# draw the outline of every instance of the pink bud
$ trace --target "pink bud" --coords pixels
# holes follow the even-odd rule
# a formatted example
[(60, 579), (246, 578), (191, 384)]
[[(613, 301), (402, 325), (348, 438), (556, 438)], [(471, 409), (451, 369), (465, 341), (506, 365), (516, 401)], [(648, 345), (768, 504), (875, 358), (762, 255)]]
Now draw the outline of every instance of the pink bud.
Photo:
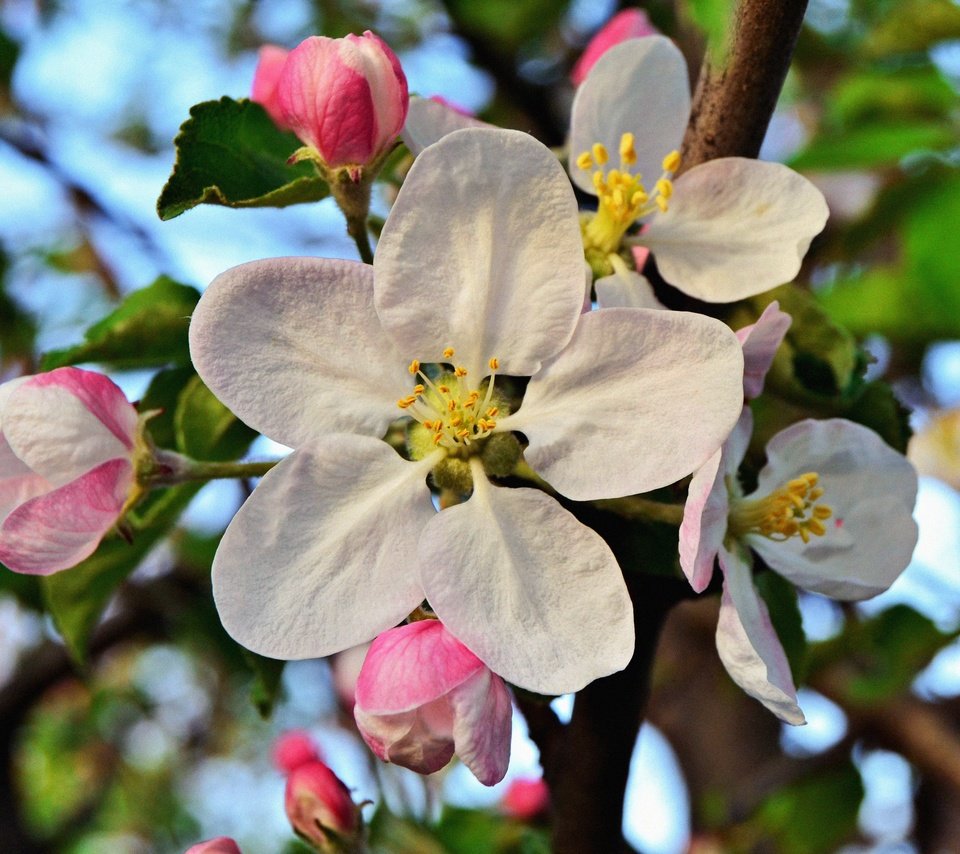
[(275, 764), (284, 774), (289, 774), (298, 767), (308, 762), (319, 761), (321, 757), (310, 735), (303, 730), (294, 730), (283, 734), (276, 740), (273, 746), (272, 756)]
[(138, 413), (112, 381), (100, 374), (67, 366), (45, 374), (14, 380), (0, 386), (0, 561), (16, 572), (45, 575), (74, 566), (94, 552), (103, 537), (116, 522), (134, 487), (134, 455), (138, 432)]
[(322, 851), (343, 851), (343, 842), (357, 837), (361, 830), (360, 808), (354, 803), (346, 786), (322, 761), (315, 760), (304, 763), (293, 769), (287, 780), (285, 795), (285, 809), (289, 820), (296, 832), (310, 841)]
[(307, 146), (314, 148), (327, 167), (361, 166), (371, 163), (393, 144), (404, 124), (409, 101), (406, 78), (395, 55), (379, 37), (368, 31), (361, 36), (349, 35), (344, 38), (310, 37), (289, 53), (277, 85), (277, 95), (284, 121)]
[(571, 81), (575, 86), (579, 86), (602, 54), (612, 47), (628, 39), (652, 35), (660, 32), (652, 24), (644, 11), (634, 8), (629, 8), (621, 11), (607, 22), (592, 38), (571, 71)]
[(444, 767), (455, 753), (483, 784), (491, 786), (503, 778), (509, 762), (511, 725), (511, 697), (505, 683), (436, 620), (423, 620), (383, 632), (372, 643), (357, 683), (354, 715), (363, 739), (380, 758), (428, 775)]
[(251, 92), (251, 100), (262, 105), (276, 124), (282, 128), (286, 128), (277, 94), (277, 88), (281, 72), (289, 52), (277, 46), (268, 44), (261, 47), (258, 54), (258, 62), (255, 72)]
[(222, 836), (195, 844), (188, 849), (184, 854), (241, 854), (241, 851), (236, 842), (231, 838)]
[(541, 776), (536, 778), (519, 778), (512, 781), (509, 785), (501, 803), (503, 811), (518, 818), (529, 820), (542, 815), (547, 809), (549, 805), (549, 789)]

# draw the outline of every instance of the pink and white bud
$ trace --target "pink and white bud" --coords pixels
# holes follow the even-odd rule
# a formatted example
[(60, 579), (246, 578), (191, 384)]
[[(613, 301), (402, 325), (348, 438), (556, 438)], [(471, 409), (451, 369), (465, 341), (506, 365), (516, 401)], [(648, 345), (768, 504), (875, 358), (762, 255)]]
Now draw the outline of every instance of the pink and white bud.
[(354, 715), (362, 737), (379, 758), (427, 775), (444, 767), (456, 753), (482, 784), (492, 785), (503, 779), (509, 762), (511, 727), (511, 696), (503, 680), (493, 673), (437, 620), (423, 620), (386, 631), (373, 641), (358, 679)]
[(285, 791), (285, 810), (291, 824), (296, 832), (322, 851), (341, 852), (353, 850), (362, 830), (362, 820), (359, 806), (355, 804), (346, 785), (321, 761), (313, 759), (295, 767), (288, 776)]
[(504, 812), (515, 817), (526, 820), (534, 819), (545, 814), (550, 802), (549, 789), (546, 783), (542, 777), (534, 778), (519, 778), (512, 781), (502, 799), (501, 806)]
[(659, 30), (652, 24), (644, 11), (636, 8), (629, 8), (621, 11), (608, 21), (593, 37), (587, 45), (583, 53), (572, 69), (570, 76), (573, 85), (579, 86), (602, 54), (614, 46), (629, 39), (659, 34)]
[(310, 735), (302, 730), (293, 730), (280, 735), (273, 745), (272, 754), (273, 761), (277, 768), (285, 774), (290, 774), (298, 767), (307, 763), (321, 760), (321, 756), (319, 751)]
[(351, 35), (338, 39), (316, 36), (308, 38), (290, 52), (280, 74), (276, 91), (284, 123), (298, 135), (305, 145), (315, 150), (328, 168), (360, 167), (371, 163), (391, 147), (405, 124), (409, 100), (406, 78), (395, 53), (377, 36), (367, 30), (362, 36)]
[(258, 53), (258, 62), (254, 75), (251, 91), (251, 100), (262, 105), (271, 118), (279, 126), (287, 130), (277, 92), (280, 75), (287, 58), (289, 51), (277, 46), (268, 44), (261, 47)]
[(0, 561), (13, 571), (44, 576), (74, 566), (94, 552), (100, 541), (118, 519), (135, 486), (134, 457), (138, 433), (138, 414), (119, 388), (104, 375), (67, 366), (44, 374), (14, 380), (0, 386)]
[(198, 843), (192, 846), (183, 853), (185, 854), (241, 854), (241, 850), (235, 841), (231, 838), (223, 836)]

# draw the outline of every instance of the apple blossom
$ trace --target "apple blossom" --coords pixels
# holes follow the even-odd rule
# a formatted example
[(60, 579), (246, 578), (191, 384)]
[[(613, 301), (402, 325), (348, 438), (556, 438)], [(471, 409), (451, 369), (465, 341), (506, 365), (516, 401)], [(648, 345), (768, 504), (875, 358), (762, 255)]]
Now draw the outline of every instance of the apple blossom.
[(716, 641), (720, 657), (734, 681), (782, 719), (794, 724), (803, 722), (786, 657), (771, 624), (767, 610), (752, 584), (752, 549), (772, 569), (801, 588), (841, 600), (866, 599), (886, 590), (907, 566), (917, 539), (917, 527), (912, 517), (918, 480), (912, 465), (870, 429), (843, 419), (803, 420), (776, 434), (766, 446), (767, 461), (753, 493), (744, 496), (736, 475), (752, 434), (752, 413), (746, 406), (716, 465), (703, 467), (693, 478), (680, 532), (680, 563), (693, 588), (699, 592), (709, 583), (716, 557), (725, 576)]
[[(207, 288), (194, 314), (190, 330), (192, 359), (209, 387), (248, 425), (297, 450), (267, 474), (232, 521), (218, 549), (213, 568), (214, 600), (227, 631), (243, 645), (275, 658), (318, 657), (361, 643), (401, 621), (426, 598), (443, 623), (492, 670), (514, 684), (546, 694), (572, 691), (627, 664), (633, 649), (632, 609), (619, 566), (605, 541), (542, 490), (496, 486), (495, 479), (512, 473), (520, 457), (561, 495), (580, 501), (634, 494), (670, 484), (700, 466), (721, 445), (740, 409), (743, 362), (739, 344), (727, 326), (699, 314), (614, 308), (583, 314), (584, 266), (575, 198), (561, 166), (544, 146), (519, 131), (465, 129), (430, 147), (415, 161), (384, 227), (373, 267), (348, 261), (293, 257), (249, 263), (225, 272)], [(397, 417), (407, 418), (409, 460), (381, 439)], [(426, 480), (428, 473), (437, 487), (469, 498), (437, 513)], [(519, 408), (502, 377), (530, 377)]]
[(612, 17), (591, 39), (571, 71), (570, 77), (573, 84), (579, 86), (600, 57), (608, 50), (617, 44), (629, 39), (653, 35), (659, 32), (649, 19), (645, 11), (634, 7), (622, 10)]
[(138, 414), (119, 388), (104, 375), (67, 366), (51, 372), (13, 380), (0, 387), (0, 561), (15, 572), (45, 575), (72, 567), (94, 552), (103, 536), (114, 526), (135, 489), (135, 457), (138, 441)]
[(311, 736), (307, 732), (300, 730), (291, 730), (278, 737), (273, 746), (272, 755), (274, 763), (282, 772), (289, 774), (297, 767), (308, 762), (321, 760), (320, 754)]
[(482, 784), (494, 785), (506, 774), (510, 753), (512, 702), (506, 684), (437, 620), (427, 618), (380, 633), (371, 645), (357, 683), (354, 715), (362, 737), (379, 758), (427, 775), (444, 767), (456, 753)]
[(276, 124), (281, 127), (287, 128), (278, 96), (278, 84), (282, 70), (289, 52), (279, 46), (267, 44), (262, 46), (258, 53), (258, 62), (255, 72), (251, 90), (251, 100), (261, 104)]
[[(678, 150), (688, 121), (690, 102), (686, 64), (680, 51), (664, 36), (627, 40), (609, 49), (597, 61), (576, 93), (572, 109), (570, 140), (570, 173), (578, 188), (599, 198), (598, 212), (586, 220), (583, 231), (587, 256), (598, 275), (610, 275), (609, 259), (625, 242), (649, 247), (665, 280), (690, 296), (714, 302), (728, 302), (754, 295), (793, 278), (813, 237), (822, 230), (828, 213), (822, 194), (810, 182), (783, 165), (742, 158), (721, 158), (701, 164), (672, 180), (681, 165)], [(635, 223), (642, 226), (639, 235), (626, 237)], [(611, 157), (620, 157), (616, 168), (610, 163)]]
[(185, 851), (184, 854), (241, 854), (241, 850), (235, 841), (229, 837), (221, 836), (195, 844)]
[(307, 146), (294, 156), (314, 159), (326, 170), (346, 169), (356, 181), (363, 168), (376, 162), (390, 149), (404, 125), (409, 101), (406, 79), (396, 55), (378, 36), (367, 30), (362, 36), (351, 34), (339, 40), (313, 35), (288, 53), (276, 83), (276, 99), (285, 125), (294, 131)]

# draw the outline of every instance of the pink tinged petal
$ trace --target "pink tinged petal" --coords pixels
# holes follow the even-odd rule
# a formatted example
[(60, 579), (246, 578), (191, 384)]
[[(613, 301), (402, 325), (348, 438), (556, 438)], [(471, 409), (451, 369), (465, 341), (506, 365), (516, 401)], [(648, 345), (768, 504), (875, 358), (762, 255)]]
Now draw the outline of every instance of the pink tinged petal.
[(603, 54), (612, 47), (628, 39), (654, 35), (660, 33), (651, 22), (643, 10), (632, 8), (622, 10), (610, 19), (592, 38), (571, 71), (570, 78), (574, 86), (579, 86), (584, 80), (589, 72)]
[(807, 723), (797, 703), (796, 691), (786, 656), (770, 620), (766, 606), (753, 586), (749, 553), (736, 543), (732, 551), (722, 548), (719, 556), (724, 575), (724, 585), (716, 637), (717, 648), (722, 662), (733, 680), (748, 694), (758, 700), (781, 720), (794, 725)]
[(54, 487), (46, 479), (36, 474), (14, 454), (4, 436), (0, 432), (0, 522), (15, 508), (32, 497), (51, 491)]
[(576, 201), (563, 169), (547, 148), (525, 133), (498, 129), (464, 129), (447, 136), (416, 158), (384, 228), (375, 259), (375, 303), (383, 325), (405, 356), (427, 362), (447, 361), (441, 354), (446, 347), (455, 347), (457, 361), (478, 379), (487, 373), (488, 359), (497, 357), (504, 374), (529, 375), (568, 341), (579, 317), (583, 299), (583, 255)]
[(8, 397), (2, 411), (3, 432), (14, 454), (35, 472), (46, 478), (55, 486), (62, 486), (102, 463), (113, 459), (130, 457), (136, 435), (138, 417), (136, 411), (116, 385), (104, 375), (70, 367), (32, 377), (17, 387)]
[(813, 237), (823, 229), (829, 213), (823, 195), (812, 183), (784, 165), (741, 158), (721, 158), (696, 166), (676, 179), (668, 211), (654, 215), (638, 240), (649, 247), (665, 280), (686, 294), (709, 302), (728, 303), (757, 294), (794, 279)]
[(421, 774), (431, 774), (446, 766), (454, 756), (453, 723), (453, 711), (447, 697), (442, 697), (416, 710), (394, 714), (367, 715), (358, 703), (354, 708), (355, 720), (362, 737), (369, 747), (381, 760), (399, 765)]
[(662, 160), (670, 152), (679, 148), (689, 116), (690, 100), (686, 62), (677, 47), (667, 38), (659, 35), (622, 42), (606, 51), (598, 60), (577, 91), (572, 108), (570, 145), (570, 175), (577, 187), (589, 194), (596, 195), (590, 172), (578, 169), (574, 161), (577, 156), (599, 142), (606, 146), (615, 168), (621, 135), (626, 132), (634, 133), (638, 160), (629, 171), (642, 174), (645, 181), (654, 181), (662, 172)]
[(222, 836), (198, 843), (192, 846), (183, 853), (185, 854), (241, 854), (241, 850), (235, 841), (231, 838)]
[(268, 44), (261, 47), (258, 53), (258, 59), (251, 90), (251, 100), (262, 105), (275, 123), (285, 128), (283, 116), (277, 93), (277, 87), (282, 70), (289, 52), (277, 46)]
[(368, 32), (361, 37), (352, 36), (339, 40), (316, 36), (307, 39), (291, 51), (281, 72), (277, 86), (277, 96), (285, 123), (308, 145), (317, 149), (326, 164), (332, 168), (353, 164), (366, 164), (379, 155), (395, 139), (403, 125), (408, 99), (406, 80), (393, 53), (379, 38)]
[(115, 523), (133, 485), (133, 467), (127, 459), (116, 459), (101, 464), (70, 483), (26, 501), (11, 512), (0, 526), (0, 562), (15, 572), (38, 575), (46, 575), (75, 566), (95, 551), (101, 539)]
[(426, 148), (456, 130), (471, 127), (493, 127), (486, 123), (476, 119), (437, 99), (411, 97), (405, 124), (402, 133), (402, 139), (412, 154), (418, 155)]
[(805, 472), (817, 472), (825, 495), (818, 501), (829, 506), (834, 514), (824, 522), (828, 532), (822, 537), (812, 537), (805, 546), (799, 537), (778, 543), (757, 535), (748, 535), (743, 539), (774, 569), (799, 587), (839, 599), (859, 601), (885, 591), (909, 563), (917, 538), (917, 527), (912, 515), (917, 493), (917, 475), (912, 465), (870, 429), (843, 419), (801, 421), (775, 435), (767, 445), (767, 466), (761, 471), (755, 496), (765, 495), (781, 484)]
[(577, 501), (610, 498), (648, 491), (674, 482), (704, 464), (727, 437), (742, 408), (742, 350), (734, 334), (723, 323), (699, 314), (635, 309), (611, 308), (584, 314), (570, 344), (531, 379), (519, 411), (498, 422), (501, 429), (522, 431), (530, 441), (524, 455), (531, 466), (562, 494)]
[(450, 699), (454, 712), (453, 736), (456, 754), (482, 784), (491, 786), (501, 781), (505, 775), (509, 764), (512, 727), (512, 703), (510, 693), (502, 678), (485, 669), (450, 693)]
[(632, 607), (619, 567), (606, 542), (540, 490), (495, 488), (476, 471), (473, 497), (463, 504), (441, 511), (424, 529), (420, 542), (421, 578), (429, 602), (445, 625), (493, 671), (515, 685), (545, 694), (559, 694), (578, 690), (596, 678), (621, 670), (632, 657), (634, 642)]
[(664, 307), (655, 296), (652, 285), (644, 276), (633, 271), (626, 270), (615, 274), (598, 279), (595, 286), (598, 305), (602, 308), (622, 307), (629, 308), (663, 309)]
[(365, 437), (338, 434), (316, 441), (294, 452), (266, 475), (231, 522), (216, 553), (212, 575), (215, 602), (225, 629), (237, 642), (258, 653), (281, 660), (322, 657), (366, 641), (403, 619), (424, 598), (415, 569), (417, 533), (435, 513), (425, 480), (431, 462), (407, 463), (385, 442)]
[(203, 294), (190, 323), (191, 356), (200, 375), (217, 396), (247, 424), (275, 440), (294, 447), (320, 435), (340, 431), (382, 436), (390, 422), (400, 414), (395, 401), (411, 392), (412, 380), (402, 359), (383, 332), (373, 307), (372, 268), (357, 262), (309, 258), (286, 258), (252, 262), (230, 269), (216, 278)]
[(747, 399), (753, 399), (762, 393), (766, 375), (772, 364), (774, 357), (792, 322), (791, 315), (779, 310), (779, 302), (773, 301), (765, 309), (755, 324), (737, 330), (736, 334), (742, 345), (744, 354), (744, 394)]

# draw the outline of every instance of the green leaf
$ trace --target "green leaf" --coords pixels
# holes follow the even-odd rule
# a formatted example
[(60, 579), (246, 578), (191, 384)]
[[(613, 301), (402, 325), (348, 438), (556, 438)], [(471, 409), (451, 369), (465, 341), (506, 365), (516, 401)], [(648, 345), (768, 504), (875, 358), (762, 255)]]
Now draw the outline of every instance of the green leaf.
[(898, 53), (924, 51), (938, 42), (950, 39), (960, 39), (960, 8), (951, 0), (902, 0), (891, 6), (888, 14), (884, 15), (872, 32), (866, 38), (864, 46), (866, 53), (875, 56), (885, 56)]
[(945, 150), (957, 144), (955, 132), (941, 120), (891, 118), (853, 127), (845, 131), (820, 134), (787, 164), (797, 171), (820, 170), (844, 170), (896, 165), (907, 155), (926, 150)]
[(280, 693), (282, 674), (286, 662), (265, 657), (243, 648), (243, 657), (253, 673), (254, 679), (251, 691), (251, 698), (261, 717), (266, 719), (270, 716)]
[(8, 91), (9, 89), (13, 71), (20, 53), (20, 45), (9, 36), (4, 30), (0, 29), (0, 92)]
[(444, 5), (457, 28), (513, 54), (527, 41), (546, 32), (548, 28), (558, 22), (569, 5), (569, 0), (485, 0), (481, 3), (474, 0), (444, 0)]
[(195, 459), (209, 461), (219, 461), (235, 459), (243, 455), (257, 434), (234, 416), (213, 394), (203, 383), (199, 376), (193, 375), (180, 395), (174, 419), (174, 427), (177, 448), (183, 453)]
[(155, 493), (148, 501), (141, 516), (142, 522), (131, 543), (116, 537), (104, 541), (93, 555), (75, 567), (43, 578), (42, 585), (46, 606), (72, 657), (80, 664), (85, 664), (89, 640), (115, 590), (136, 568), (147, 553), (171, 528), (199, 489), (200, 484), (187, 484)]
[(749, 824), (764, 834), (765, 841), (774, 843), (774, 849), (781, 854), (818, 854), (838, 850), (841, 845), (856, 834), (858, 813), (864, 792), (862, 780), (852, 762), (846, 760), (840, 768), (833, 768), (775, 792), (763, 803), (755, 817)]
[(45, 353), (41, 363), (43, 370), (87, 362), (99, 362), (118, 368), (140, 368), (174, 364), (189, 365), (188, 329), (190, 316), (199, 298), (199, 291), (162, 276), (149, 286), (130, 294), (117, 309), (87, 330), (83, 343), (64, 349)]
[(944, 120), (957, 103), (957, 94), (935, 66), (926, 65), (918, 67), (858, 70), (842, 80), (833, 91), (827, 105), (827, 121), (839, 127), (848, 127), (858, 123), (875, 122), (887, 119), (901, 122), (908, 118)]
[(282, 207), (294, 204), (319, 201), (329, 194), (327, 183), (317, 175), (315, 167), (306, 161), (288, 166), (287, 159), (301, 144), (297, 137), (278, 128), (260, 105), (247, 100), (236, 101), (226, 97), (216, 101), (203, 102), (191, 108), (190, 117), (182, 126), (175, 140), (177, 159), (172, 173), (157, 202), (160, 219), (168, 220), (199, 204), (214, 204), (237, 208), (252, 207)]
[(394, 814), (381, 802), (369, 823), (369, 840), (372, 850), (376, 854), (430, 854), (450, 854), (447, 850), (433, 835), (428, 828)]
[(759, 573), (755, 578), (756, 587), (767, 606), (774, 629), (785, 651), (795, 683), (799, 683), (805, 680), (807, 643), (798, 602), (797, 590), (792, 584), (774, 572), (769, 571)]

